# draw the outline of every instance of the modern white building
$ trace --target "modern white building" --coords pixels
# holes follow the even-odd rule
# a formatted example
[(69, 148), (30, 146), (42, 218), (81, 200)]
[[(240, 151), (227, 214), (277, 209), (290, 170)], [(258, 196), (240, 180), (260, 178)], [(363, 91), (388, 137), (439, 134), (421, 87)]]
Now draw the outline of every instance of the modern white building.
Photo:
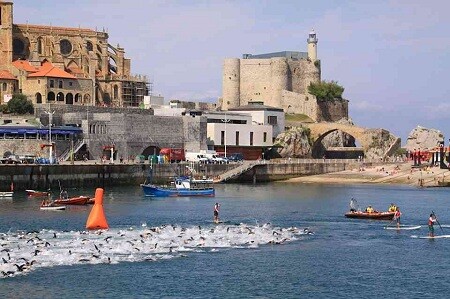
[(246, 159), (256, 159), (262, 155), (264, 151), (272, 147), (273, 143), (272, 139), (273, 133), (273, 129), (271, 125), (256, 124), (252, 119), (252, 115), (247, 113), (225, 112), (227, 111), (213, 112), (209, 111), (202, 114), (207, 117), (207, 141), (209, 149), (213, 149), (227, 156), (232, 153), (243, 153)]
[(249, 102), (249, 104), (247, 105), (234, 108), (230, 108), (229, 111), (236, 112), (243, 114), (251, 115), (252, 123), (256, 125), (269, 125), (273, 127), (271, 138), (274, 139), (281, 133), (284, 132), (285, 126), (285, 115), (283, 109), (274, 107), (266, 106), (261, 102)]

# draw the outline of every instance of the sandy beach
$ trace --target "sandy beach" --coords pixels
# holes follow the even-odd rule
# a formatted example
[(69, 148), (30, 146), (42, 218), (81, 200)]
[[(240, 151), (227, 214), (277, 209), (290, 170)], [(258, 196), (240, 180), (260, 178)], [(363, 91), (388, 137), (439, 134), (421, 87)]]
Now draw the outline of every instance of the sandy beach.
[(438, 167), (412, 167), (411, 162), (403, 162), (395, 164), (387, 164), (374, 167), (355, 168), (350, 170), (325, 174), (292, 178), (285, 182), (304, 183), (325, 183), (348, 184), (362, 184), (366, 183), (375, 184), (403, 184), (421, 187), (433, 187), (445, 185), (450, 186), (450, 171), (447, 169), (441, 169)]

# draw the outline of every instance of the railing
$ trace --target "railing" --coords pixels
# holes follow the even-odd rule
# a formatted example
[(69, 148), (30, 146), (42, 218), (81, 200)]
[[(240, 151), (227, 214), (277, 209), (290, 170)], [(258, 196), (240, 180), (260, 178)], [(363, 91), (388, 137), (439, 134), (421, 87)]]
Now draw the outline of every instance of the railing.
[(72, 148), (69, 148), (64, 151), (59, 157), (60, 161), (66, 161), (70, 158), (71, 154), (74, 154), (73, 155), (78, 152), (85, 143), (85, 141), (86, 140), (82, 139), (78, 141), (77, 142), (73, 148), (73, 152), (72, 152)]

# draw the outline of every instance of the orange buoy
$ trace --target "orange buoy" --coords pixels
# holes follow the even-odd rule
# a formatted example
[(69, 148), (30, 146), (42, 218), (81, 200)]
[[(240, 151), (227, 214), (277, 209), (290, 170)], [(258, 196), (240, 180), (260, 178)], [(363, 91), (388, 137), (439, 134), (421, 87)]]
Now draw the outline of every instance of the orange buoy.
[(86, 228), (91, 230), (100, 229), (108, 229), (109, 227), (104, 213), (103, 206), (103, 196), (104, 190), (101, 188), (97, 188), (95, 194), (95, 202), (87, 220), (86, 227)]

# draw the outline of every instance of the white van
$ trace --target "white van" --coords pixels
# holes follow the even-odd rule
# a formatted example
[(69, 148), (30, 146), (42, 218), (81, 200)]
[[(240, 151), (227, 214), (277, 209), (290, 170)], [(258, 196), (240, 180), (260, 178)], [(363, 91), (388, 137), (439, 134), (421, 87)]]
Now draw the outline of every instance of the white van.
[(205, 153), (204, 155), (212, 162), (210, 163), (222, 164), (226, 164), (227, 162), (227, 160), (219, 156), (215, 153)]
[(209, 163), (209, 159), (203, 154), (199, 153), (194, 153), (186, 152), (185, 155), (186, 161), (189, 162), (206, 163), (204, 164)]

